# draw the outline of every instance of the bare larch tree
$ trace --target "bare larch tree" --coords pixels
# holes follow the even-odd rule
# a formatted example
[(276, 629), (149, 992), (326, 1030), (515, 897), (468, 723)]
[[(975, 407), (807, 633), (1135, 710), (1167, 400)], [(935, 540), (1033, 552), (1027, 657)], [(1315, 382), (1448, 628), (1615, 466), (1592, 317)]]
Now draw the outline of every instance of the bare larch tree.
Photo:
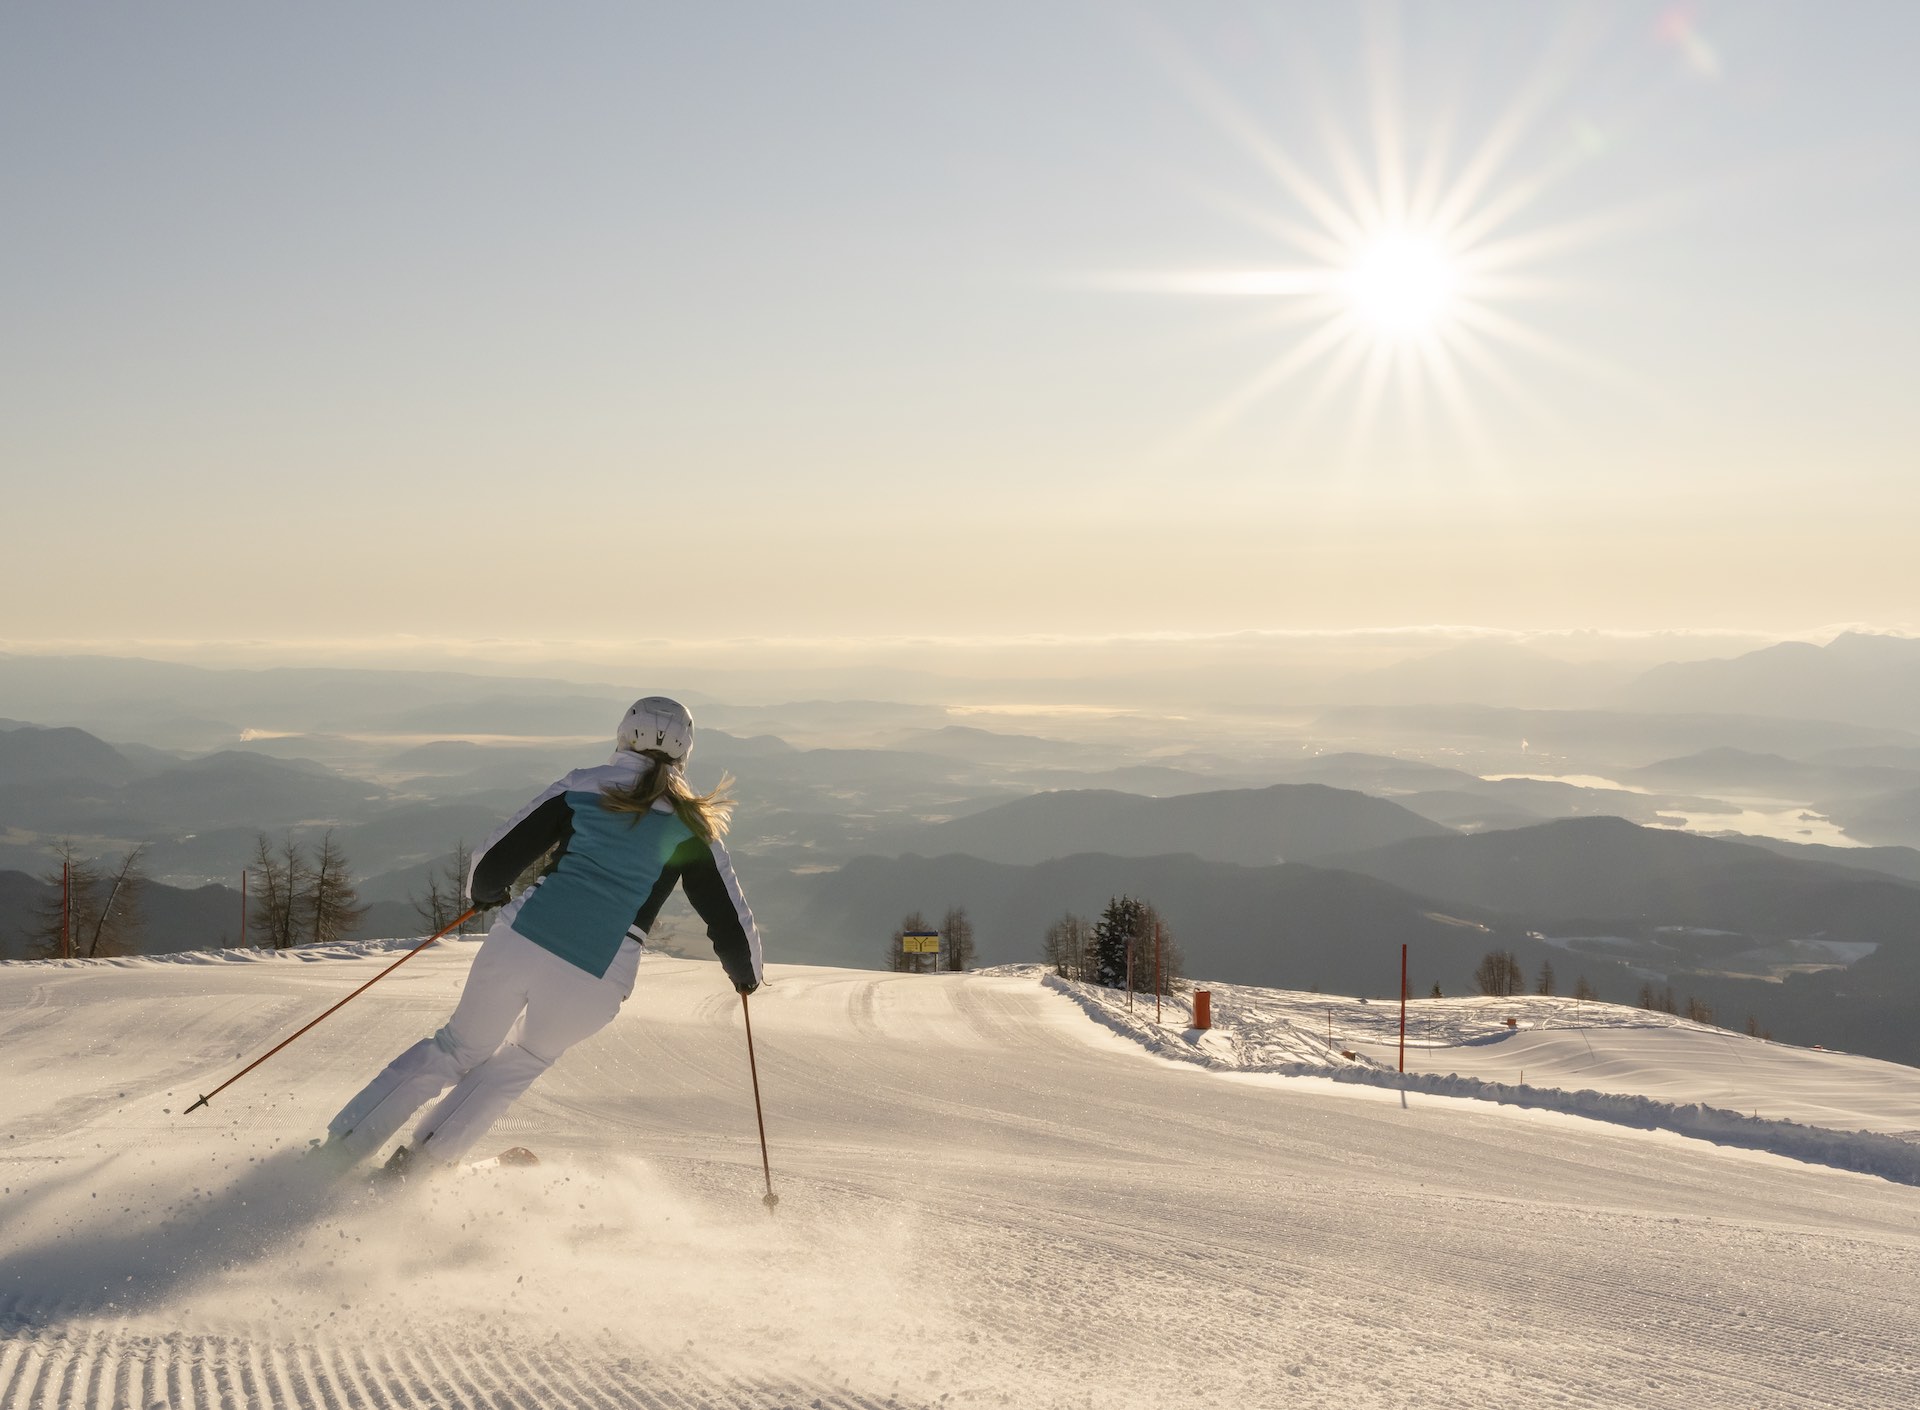
[(940, 968), (950, 971), (963, 971), (972, 967), (975, 954), (974, 929), (964, 907), (952, 907), (947, 911), (940, 928)]
[(328, 829), (322, 836), (309, 869), (309, 884), (299, 907), (307, 938), (315, 944), (336, 942), (346, 938), (365, 916), (367, 909), (359, 904), (348, 861), (332, 830)]

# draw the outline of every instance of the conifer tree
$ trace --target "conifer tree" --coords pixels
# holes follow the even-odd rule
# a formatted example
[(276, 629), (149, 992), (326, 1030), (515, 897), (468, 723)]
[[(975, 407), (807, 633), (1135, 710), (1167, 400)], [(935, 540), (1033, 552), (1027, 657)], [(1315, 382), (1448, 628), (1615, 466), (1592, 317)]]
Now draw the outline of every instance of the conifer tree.
[(1140, 936), (1145, 912), (1143, 903), (1127, 896), (1111, 899), (1094, 927), (1092, 982), (1115, 989), (1124, 986), (1128, 979), (1129, 948)]

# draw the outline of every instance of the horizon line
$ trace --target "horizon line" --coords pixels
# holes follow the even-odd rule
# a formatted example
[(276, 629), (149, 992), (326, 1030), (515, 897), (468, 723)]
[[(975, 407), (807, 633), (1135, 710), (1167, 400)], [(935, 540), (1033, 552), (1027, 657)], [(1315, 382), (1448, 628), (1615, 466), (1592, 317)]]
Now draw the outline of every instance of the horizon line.
[(629, 654), (634, 652), (736, 650), (745, 648), (896, 652), (1084, 648), (1140, 646), (1239, 646), (1255, 643), (1434, 643), (1592, 641), (1625, 643), (1716, 639), (1753, 642), (1828, 641), (1845, 634), (1920, 637), (1920, 625), (1856, 620), (1782, 629), (1723, 626), (1521, 628), (1462, 623), (1405, 624), (1353, 627), (1268, 627), (1194, 631), (1143, 631), (984, 633), (964, 636), (933, 634), (751, 634), (703, 638), (587, 638), (461, 637), (398, 633), (378, 636), (246, 637), (80, 637), (0, 638), (0, 655), (24, 657), (124, 657), (144, 652), (191, 653), (387, 654), (426, 651), (479, 659)]

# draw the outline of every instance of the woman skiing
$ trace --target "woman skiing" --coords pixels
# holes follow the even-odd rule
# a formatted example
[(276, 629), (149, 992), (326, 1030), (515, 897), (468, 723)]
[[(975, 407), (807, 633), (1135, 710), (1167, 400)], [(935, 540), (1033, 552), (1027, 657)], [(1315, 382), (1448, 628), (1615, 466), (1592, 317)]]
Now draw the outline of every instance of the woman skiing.
[[(561, 1054), (611, 1022), (634, 985), (644, 939), (677, 884), (705, 922), (716, 953), (738, 993), (751, 994), (762, 981), (761, 941), (721, 840), (732, 809), (727, 779), (709, 795), (695, 795), (681, 771), (693, 744), (693, 720), (684, 705), (652, 695), (636, 702), (623, 718), (609, 763), (572, 772), (538, 795), (476, 851), (466, 887), (472, 905), (500, 908), (451, 1017), (437, 1032), (400, 1054), (332, 1119), (324, 1149), (349, 1162), (374, 1154), (421, 1106), (446, 1091), (385, 1166), (395, 1174), (456, 1163)], [(509, 901), (509, 884), (544, 857), (539, 878)]]

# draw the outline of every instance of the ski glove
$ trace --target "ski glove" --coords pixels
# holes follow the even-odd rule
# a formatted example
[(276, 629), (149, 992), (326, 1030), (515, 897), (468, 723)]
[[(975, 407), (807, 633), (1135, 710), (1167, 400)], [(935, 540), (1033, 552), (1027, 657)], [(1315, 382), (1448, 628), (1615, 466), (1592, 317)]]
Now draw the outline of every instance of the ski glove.
[(736, 983), (736, 991), (743, 996), (749, 995), (757, 990), (760, 986), (760, 981), (756, 980), (742, 984)]

